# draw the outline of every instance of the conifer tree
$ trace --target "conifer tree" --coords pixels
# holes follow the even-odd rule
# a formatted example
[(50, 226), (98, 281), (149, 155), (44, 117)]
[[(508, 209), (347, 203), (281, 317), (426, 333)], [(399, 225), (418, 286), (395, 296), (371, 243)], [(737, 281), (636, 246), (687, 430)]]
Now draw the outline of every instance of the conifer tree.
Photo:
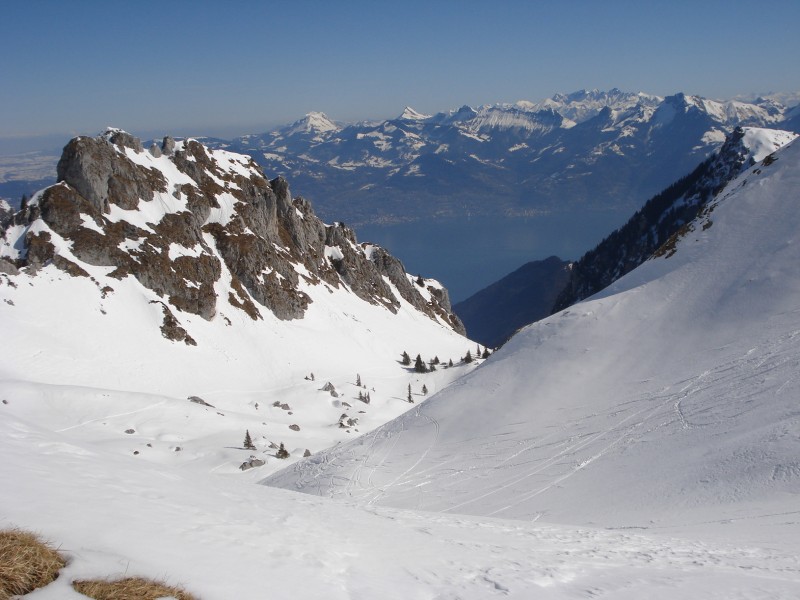
[(357, 387), (361, 387), (362, 385), (360, 374), (357, 374), (356, 381), (356, 385)]
[(410, 357), (406, 351), (403, 351), (402, 355), (402, 361), (401, 361), (403, 365), (407, 366), (411, 364), (411, 360)]
[(426, 385), (423, 384), (422, 391), (423, 395), (427, 395), (428, 394), (428, 390)]
[(428, 371), (420, 355), (418, 354), (415, 361), (414, 371), (418, 373), (424, 373)]
[(463, 360), (464, 363), (471, 363), (473, 360), (472, 356), (470, 351), (468, 350)]
[(280, 459), (284, 459), (289, 457), (290, 456), (289, 452), (285, 449), (284, 444), (282, 441), (278, 450), (276, 453), (276, 457)]
[(248, 450), (256, 450), (256, 448), (253, 442), (249, 433), (249, 430), (246, 430), (246, 434), (244, 440), (243, 447)]
[(411, 389), (411, 385), (409, 383), (408, 387), (408, 391), (407, 400), (409, 403), (413, 403), (413, 401)]

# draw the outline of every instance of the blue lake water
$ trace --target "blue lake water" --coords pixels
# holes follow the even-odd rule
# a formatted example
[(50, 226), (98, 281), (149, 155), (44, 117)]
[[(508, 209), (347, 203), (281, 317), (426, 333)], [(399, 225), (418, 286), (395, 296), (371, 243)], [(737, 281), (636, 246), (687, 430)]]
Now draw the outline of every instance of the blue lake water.
[(575, 260), (631, 217), (630, 208), (623, 211), (590, 211), (550, 214), (533, 217), (467, 217), (455, 219), (437, 219), (405, 224), (361, 226), (355, 229), (359, 242), (372, 242), (384, 247), (403, 262), (408, 272), (438, 279), (447, 287), (454, 303), (463, 300), (530, 261), (544, 259), (554, 254), (565, 260)]

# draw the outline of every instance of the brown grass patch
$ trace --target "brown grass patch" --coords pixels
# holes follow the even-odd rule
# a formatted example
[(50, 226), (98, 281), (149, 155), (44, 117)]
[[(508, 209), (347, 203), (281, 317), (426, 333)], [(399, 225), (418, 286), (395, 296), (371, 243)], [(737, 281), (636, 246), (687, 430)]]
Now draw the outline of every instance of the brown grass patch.
[(41, 540), (32, 533), (16, 529), (0, 530), (0, 600), (6, 600), (15, 595), (24, 595), (55, 580), (58, 575), (58, 571), (65, 566), (66, 562), (51, 546)]
[(74, 581), (73, 586), (76, 591), (96, 600), (153, 600), (166, 597), (173, 597), (179, 600), (198, 600), (194, 596), (177, 587), (169, 586), (164, 583), (141, 578), (130, 577), (114, 581), (100, 580), (94, 580)]

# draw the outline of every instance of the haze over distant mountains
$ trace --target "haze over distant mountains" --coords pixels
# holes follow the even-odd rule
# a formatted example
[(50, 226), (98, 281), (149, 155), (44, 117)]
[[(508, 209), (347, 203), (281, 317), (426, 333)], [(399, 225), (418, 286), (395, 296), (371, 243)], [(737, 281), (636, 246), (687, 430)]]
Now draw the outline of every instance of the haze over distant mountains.
[[(202, 138), (209, 147), (227, 149), (251, 155), (270, 178), (280, 174), (290, 178), (297, 193), (313, 201), (322, 218), (344, 220), (351, 224), (403, 222), (424, 217), (449, 217), (472, 214), (536, 215), (544, 211), (635, 207), (689, 171), (723, 142), (725, 135), (736, 126), (753, 126), (795, 130), (800, 123), (800, 94), (776, 93), (750, 100), (717, 101), (680, 93), (666, 97), (614, 89), (609, 91), (587, 90), (553, 96), (540, 102), (523, 101), (447, 110), (433, 115), (422, 115), (408, 106), (396, 119), (343, 124), (315, 111), (293, 123), (265, 133), (254, 133), (230, 140)], [(0, 159), (0, 196), (16, 202), (19, 198), (7, 191), (10, 183), (55, 177), (42, 155), (32, 153)], [(49, 154), (54, 165), (58, 157)]]
[(539, 103), (524, 101), (473, 108), (468, 106), (428, 116), (407, 107), (398, 118), (340, 126), (322, 113), (312, 113), (292, 124), (264, 134), (243, 136), (225, 145), (231, 149), (250, 154), (268, 172), (292, 177), (297, 192), (312, 199), (322, 215), (335, 214), (353, 224), (398, 222), (435, 217), (442, 218), (475, 215), (529, 216), (552, 211), (603, 210), (638, 207), (645, 200), (697, 166), (735, 126), (782, 127), (798, 112), (773, 97), (759, 98), (749, 103), (736, 100), (721, 102), (680, 93), (666, 97), (615, 90), (558, 94)]

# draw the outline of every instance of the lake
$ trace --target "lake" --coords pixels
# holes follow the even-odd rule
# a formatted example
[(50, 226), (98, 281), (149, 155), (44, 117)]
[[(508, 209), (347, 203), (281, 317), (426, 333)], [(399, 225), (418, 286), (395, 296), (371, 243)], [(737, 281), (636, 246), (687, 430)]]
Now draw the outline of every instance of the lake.
[(555, 213), (531, 217), (465, 217), (454, 219), (436, 219), (420, 222), (386, 225), (367, 225), (356, 228), (358, 242), (371, 242), (383, 246), (402, 261), (410, 274), (438, 278), (448, 289), (453, 303), (461, 301), (530, 261), (543, 259), (555, 255), (566, 260), (576, 260), (627, 220), (632, 214), (630, 209), (614, 211), (592, 211)]

